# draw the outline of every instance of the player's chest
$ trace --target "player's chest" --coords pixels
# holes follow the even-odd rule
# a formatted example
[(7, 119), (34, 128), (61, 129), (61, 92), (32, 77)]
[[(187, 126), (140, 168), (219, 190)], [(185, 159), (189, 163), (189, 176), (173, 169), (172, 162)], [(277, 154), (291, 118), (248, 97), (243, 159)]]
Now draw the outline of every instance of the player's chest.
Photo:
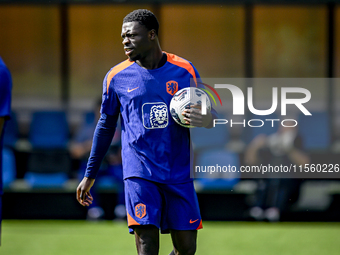
[(147, 102), (150, 101), (158, 101), (169, 102), (174, 94), (179, 90), (184, 87), (188, 86), (187, 82), (180, 78), (172, 77), (170, 76), (172, 75), (144, 73), (140, 74), (139, 73), (130, 75), (119, 80), (115, 85), (115, 90), (121, 102), (121, 103), (135, 101)]

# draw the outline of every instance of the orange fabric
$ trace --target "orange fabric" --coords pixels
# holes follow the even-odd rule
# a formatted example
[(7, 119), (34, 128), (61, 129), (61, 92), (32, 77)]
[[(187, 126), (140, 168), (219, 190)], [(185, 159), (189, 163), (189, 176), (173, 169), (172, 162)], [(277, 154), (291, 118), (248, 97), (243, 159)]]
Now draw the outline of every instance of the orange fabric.
[[(168, 93), (173, 96), (178, 90), (178, 83), (176, 81), (172, 80), (170, 82), (169, 80), (166, 84), (167, 88), (167, 93)], [(174, 88), (173, 90), (171, 89), (171, 85), (173, 85), (172, 89), (173, 88)]]
[(110, 72), (107, 78), (107, 94), (108, 92), (109, 86), (112, 79), (116, 74), (128, 67), (134, 63), (127, 59), (127, 60), (124, 61), (113, 68)]
[(170, 53), (166, 53), (167, 55), (167, 61), (173, 64), (183, 68), (185, 69), (192, 75), (196, 85), (197, 86), (196, 74), (194, 69), (192, 65), (187, 61), (175, 55)]
[(141, 225), (133, 219), (129, 214), (128, 212), (127, 214), (128, 226), (137, 225)]
[(202, 221), (203, 220), (201, 220), (199, 225), (197, 229), (196, 230), (202, 229), (203, 228)]

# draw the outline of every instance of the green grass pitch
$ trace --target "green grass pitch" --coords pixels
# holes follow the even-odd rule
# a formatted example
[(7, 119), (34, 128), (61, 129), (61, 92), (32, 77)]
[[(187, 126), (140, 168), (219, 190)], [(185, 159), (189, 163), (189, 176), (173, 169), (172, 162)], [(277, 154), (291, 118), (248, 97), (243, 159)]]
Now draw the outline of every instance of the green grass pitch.
[[(251, 254), (258, 255), (279, 255), (283, 254), (292, 255), (296, 254), (301, 255), (340, 254), (340, 223), (267, 223), (245, 222), (203, 222), (204, 229), (199, 231), (197, 255), (224, 255), (228, 254), (237, 255)], [(136, 254), (133, 236), (129, 234), (125, 223), (106, 221), (97, 222), (75, 221), (29, 220), (4, 220), (2, 228), (2, 243), (0, 250), (0, 255), (82, 255), (86, 254), (101, 255), (123, 255)], [(160, 254), (168, 255), (172, 248), (169, 235), (161, 235), (161, 243)]]

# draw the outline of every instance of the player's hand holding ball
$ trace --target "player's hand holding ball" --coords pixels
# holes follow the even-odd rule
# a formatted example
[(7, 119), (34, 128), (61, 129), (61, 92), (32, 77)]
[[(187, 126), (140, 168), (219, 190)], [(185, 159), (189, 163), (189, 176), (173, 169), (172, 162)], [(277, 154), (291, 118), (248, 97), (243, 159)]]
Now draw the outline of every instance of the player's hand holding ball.
[(202, 115), (201, 112), (201, 105), (191, 105), (189, 109), (185, 109), (182, 113), (182, 114), (184, 117), (183, 119), (186, 121), (185, 124), (196, 127), (206, 127), (211, 123), (212, 117), (210, 110), (208, 110), (206, 115)]
[[(211, 103), (209, 98), (206, 93), (202, 90), (198, 88), (191, 87), (187, 87), (178, 91), (173, 97), (170, 103), (170, 111), (173, 119), (180, 125), (184, 127), (190, 128), (197, 127), (207, 127), (211, 124), (212, 116), (210, 111), (211, 109)], [(202, 107), (205, 107), (206, 114), (202, 114)]]

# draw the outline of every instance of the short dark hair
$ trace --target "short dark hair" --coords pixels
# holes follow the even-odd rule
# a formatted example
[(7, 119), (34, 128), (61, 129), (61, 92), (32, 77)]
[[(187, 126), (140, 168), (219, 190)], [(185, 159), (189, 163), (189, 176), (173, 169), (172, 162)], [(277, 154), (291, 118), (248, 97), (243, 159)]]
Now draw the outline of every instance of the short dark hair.
[(124, 17), (126, 18), (123, 19), (123, 23), (132, 22), (137, 22), (140, 24), (145, 26), (150, 32), (153, 28), (158, 36), (159, 25), (158, 21), (155, 15), (150, 11), (146, 9), (139, 9), (133, 11)]

